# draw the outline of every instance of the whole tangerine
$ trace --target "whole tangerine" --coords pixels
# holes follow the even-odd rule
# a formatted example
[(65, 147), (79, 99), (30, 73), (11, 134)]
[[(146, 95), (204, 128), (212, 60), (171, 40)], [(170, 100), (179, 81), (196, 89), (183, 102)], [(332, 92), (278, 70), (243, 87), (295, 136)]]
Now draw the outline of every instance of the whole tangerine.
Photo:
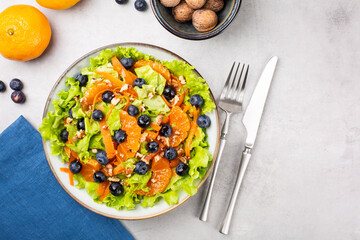
[(39, 5), (43, 7), (52, 9), (56, 10), (60, 10), (67, 9), (72, 7), (80, 1), (81, 0), (36, 0), (36, 1)]
[(48, 20), (44, 14), (34, 7), (27, 5), (14, 5), (4, 10), (0, 15), (0, 53), (6, 58), (19, 61), (28, 61), (39, 57), (46, 50), (51, 38), (51, 28)]

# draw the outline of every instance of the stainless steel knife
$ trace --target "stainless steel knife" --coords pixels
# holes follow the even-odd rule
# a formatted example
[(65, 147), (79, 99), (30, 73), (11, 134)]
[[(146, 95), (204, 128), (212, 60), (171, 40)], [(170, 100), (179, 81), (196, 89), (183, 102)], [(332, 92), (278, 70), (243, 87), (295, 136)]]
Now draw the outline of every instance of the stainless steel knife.
[(278, 60), (278, 57), (274, 56), (269, 61), (264, 69), (255, 89), (247, 108), (244, 114), (242, 121), (246, 129), (247, 134), (244, 151), (243, 151), (236, 183), (234, 187), (230, 202), (227, 209), (226, 214), (221, 227), (220, 232), (224, 234), (228, 234), (229, 232), (232, 217), (238, 195), (243, 178), (251, 156), (251, 151), (255, 143), (256, 138), (262, 115), (263, 111), (266, 101), (269, 89), (271, 84)]

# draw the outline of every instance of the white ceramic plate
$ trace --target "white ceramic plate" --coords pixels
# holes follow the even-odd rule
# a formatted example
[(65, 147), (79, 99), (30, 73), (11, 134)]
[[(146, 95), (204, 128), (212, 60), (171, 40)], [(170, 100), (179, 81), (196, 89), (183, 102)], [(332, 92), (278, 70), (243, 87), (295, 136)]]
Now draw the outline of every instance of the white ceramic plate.
[[(177, 207), (191, 197), (184, 192), (178, 195), (180, 195), (178, 204), (170, 206), (163, 200), (162, 200), (152, 208), (143, 208), (138, 204), (136, 209), (128, 211), (124, 210), (119, 211), (113, 208), (108, 207), (103, 204), (98, 204), (94, 202), (92, 198), (88, 195), (84, 189), (80, 190), (70, 185), (69, 181), (68, 174), (60, 171), (60, 167), (67, 167), (67, 165), (61, 162), (59, 157), (51, 155), (50, 143), (43, 141), (44, 149), (48, 163), (53, 173), (60, 184), (68, 194), (83, 206), (97, 213), (108, 217), (120, 219), (133, 220), (145, 219), (161, 215)], [(109, 48), (114, 49), (118, 46), (129, 47), (135, 47), (143, 53), (151, 55), (160, 60), (178, 60), (185, 61), (184, 59), (169, 51), (159, 47), (151, 45), (138, 43), (121, 43), (110, 45), (97, 49), (85, 55), (75, 62), (63, 73), (55, 84), (48, 97), (45, 107), (43, 117), (46, 117), (48, 111), (53, 111), (54, 109), (52, 101), (57, 98), (57, 94), (61, 91), (68, 88), (65, 84), (66, 77), (74, 77), (79, 73), (81, 69), (89, 65), (90, 58), (94, 57), (102, 50)], [(209, 116), (212, 122), (211, 127), (207, 129), (209, 146), (210, 144), (209, 151), (213, 156), (213, 160), (209, 170), (203, 180), (199, 181), (198, 188), (199, 188), (208, 176), (217, 154), (218, 149), (220, 132), (218, 111), (216, 108)], [(200, 75), (196, 70), (196, 74)]]

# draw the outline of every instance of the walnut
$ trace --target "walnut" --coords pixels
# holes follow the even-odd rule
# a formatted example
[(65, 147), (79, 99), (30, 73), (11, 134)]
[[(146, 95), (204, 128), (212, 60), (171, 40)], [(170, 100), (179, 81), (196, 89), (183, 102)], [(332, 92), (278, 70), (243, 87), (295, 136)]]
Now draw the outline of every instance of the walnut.
[(144, 112), (145, 110), (145, 104), (143, 104), (139, 106), (140, 111)]
[(203, 32), (209, 31), (214, 28), (217, 24), (218, 20), (218, 18), (215, 12), (211, 10), (206, 9), (202, 9), (194, 12), (193, 17), (193, 25), (198, 31)]
[(155, 95), (151, 92), (149, 92), (148, 97), (150, 99), (152, 99), (154, 96)]
[(120, 182), (120, 178), (112, 176), (110, 177), (108, 177), (108, 181), (115, 182)]
[(158, 115), (155, 119), (155, 120), (154, 124), (159, 126), (161, 123), (163, 119), (164, 115), (165, 114), (162, 114)]
[(66, 118), (66, 123), (69, 124), (73, 121), (73, 118), (69, 117)]
[(207, 0), (207, 1), (203, 8), (206, 9), (213, 10), (211, 11), (217, 12), (221, 10), (224, 6), (224, 1), (222, 0)]
[(120, 101), (120, 99), (118, 98), (114, 98), (111, 100), (111, 104), (116, 106)]
[(161, 4), (166, 7), (173, 7), (177, 6), (180, 2), (180, 0), (160, 0)]
[(205, 5), (206, 1), (207, 0), (185, 0), (188, 5), (193, 9), (199, 9)]
[(81, 139), (86, 136), (85, 135), (85, 134), (84, 130), (81, 130), (77, 131), (75, 135), (77, 139), (78, 138)]
[(139, 141), (141, 142), (145, 142), (148, 135), (148, 133), (146, 132), (144, 132), (141, 137)]
[(180, 99), (179, 95), (177, 95), (172, 99), (171, 103), (172, 101), (172, 105), (174, 105), (174, 106), (178, 103)]
[(125, 84), (121, 87), (120, 92), (127, 91), (125, 90), (129, 89), (129, 85), (127, 84)]
[(98, 151), (99, 150), (95, 149), (90, 150), (95, 154), (98, 152)]
[(179, 80), (182, 85), (185, 85), (186, 83), (185, 78), (183, 76), (179, 76)]
[(105, 170), (109, 175), (110, 176), (114, 175), (113, 174), (113, 167), (110, 163), (105, 166)]

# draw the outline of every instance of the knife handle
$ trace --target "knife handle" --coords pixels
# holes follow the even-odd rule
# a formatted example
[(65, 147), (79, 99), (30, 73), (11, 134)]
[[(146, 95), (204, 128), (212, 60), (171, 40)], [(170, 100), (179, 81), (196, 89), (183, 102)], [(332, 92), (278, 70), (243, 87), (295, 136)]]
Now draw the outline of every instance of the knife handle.
[(251, 149), (246, 147), (244, 151), (243, 151), (239, 169), (237, 178), (236, 183), (233, 190), (230, 202), (227, 209), (222, 225), (220, 232), (224, 234), (228, 234), (229, 232), (230, 227), (233, 213), (236, 203), (237, 199), (243, 179), (250, 159), (251, 157)]
[(211, 198), (213, 190), (215, 180), (218, 168), (221, 158), (226, 142), (226, 136), (228, 132), (229, 125), (231, 114), (231, 113), (226, 112), (226, 118), (224, 124), (222, 128), (221, 137), (220, 141), (218, 154), (215, 162), (209, 186), (207, 190), (207, 192), (205, 200), (199, 219), (202, 221), (207, 221), (210, 205)]

